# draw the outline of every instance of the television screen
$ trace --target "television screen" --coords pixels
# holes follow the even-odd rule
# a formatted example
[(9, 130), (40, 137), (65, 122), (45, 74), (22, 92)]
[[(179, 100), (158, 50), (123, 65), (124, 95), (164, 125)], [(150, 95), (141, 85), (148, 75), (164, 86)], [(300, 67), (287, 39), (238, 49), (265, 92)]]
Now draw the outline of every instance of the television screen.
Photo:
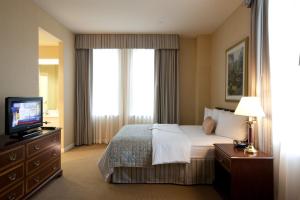
[(42, 126), (43, 119), (42, 112), (43, 114), (42, 107), (42, 98), (40, 97), (26, 98), (12, 97), (8, 97), (6, 100), (6, 133), (8, 134), (25, 131), (34, 128)]
[(13, 116), (12, 123), (12, 127), (15, 127), (21, 125), (31, 125), (40, 122), (41, 118), (41, 110), (39, 102), (13, 102), (10, 109), (11, 109), (12, 115)]

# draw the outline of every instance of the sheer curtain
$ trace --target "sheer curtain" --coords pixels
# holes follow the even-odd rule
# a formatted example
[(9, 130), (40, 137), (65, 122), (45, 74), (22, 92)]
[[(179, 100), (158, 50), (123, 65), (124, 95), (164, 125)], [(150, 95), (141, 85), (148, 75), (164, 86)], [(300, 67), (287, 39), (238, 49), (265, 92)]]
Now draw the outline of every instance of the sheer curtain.
[(120, 128), (125, 124), (152, 123), (153, 119), (154, 105), (154, 50), (148, 49), (93, 49), (93, 100), (92, 104), (93, 120), (94, 143), (108, 143)]
[(300, 139), (299, 128), (295, 125), (299, 124), (300, 103), (300, 95), (299, 91), (300, 81), (300, 68), (299, 64), (300, 44), (300, 28), (299, 24), (300, 16), (300, 1), (296, 0), (289, 0), (285, 1), (269, 1), (269, 19), (270, 41), (270, 60), (272, 83), (272, 92), (273, 128), (273, 149), (275, 161), (274, 165), (275, 175), (275, 183), (276, 199), (289, 200), (296, 200), (300, 199), (300, 193), (299, 189), (300, 181), (300, 152), (298, 148)]
[(119, 114), (122, 107), (121, 102), (122, 98), (120, 94), (120, 75), (121, 64), (120, 55), (120, 50), (116, 49), (94, 49), (93, 52), (93, 82), (92, 105), (93, 135), (94, 143), (108, 143), (110, 139), (117, 130), (122, 126), (122, 122)]

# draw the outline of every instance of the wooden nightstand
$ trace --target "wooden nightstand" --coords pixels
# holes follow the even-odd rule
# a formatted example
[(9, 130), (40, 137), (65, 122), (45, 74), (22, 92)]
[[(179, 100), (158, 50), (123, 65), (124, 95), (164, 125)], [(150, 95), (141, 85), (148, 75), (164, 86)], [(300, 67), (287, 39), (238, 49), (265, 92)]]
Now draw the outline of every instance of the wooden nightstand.
[(244, 153), (244, 151), (236, 148), (234, 148), (233, 144), (215, 144), (215, 176), (214, 187), (220, 194), (224, 199), (243, 200), (249, 199), (254, 200), (256, 199), (271, 200), (273, 199), (273, 157), (263, 152), (259, 152), (255, 155)]

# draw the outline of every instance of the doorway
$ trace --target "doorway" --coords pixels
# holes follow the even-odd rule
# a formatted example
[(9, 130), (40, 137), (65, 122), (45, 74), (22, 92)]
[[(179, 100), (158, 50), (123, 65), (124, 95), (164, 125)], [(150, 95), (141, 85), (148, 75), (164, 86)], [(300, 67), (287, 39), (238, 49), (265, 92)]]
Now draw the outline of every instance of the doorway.
[[(39, 92), (39, 96), (43, 97), (43, 121), (48, 123), (43, 125), (45, 126), (58, 127), (63, 128), (64, 122), (64, 94), (63, 90), (64, 86), (63, 77), (63, 44), (60, 39), (59, 39), (50, 33), (39, 27)], [(62, 129), (61, 135), (61, 139), (62, 147), (64, 146), (64, 139), (63, 129)]]

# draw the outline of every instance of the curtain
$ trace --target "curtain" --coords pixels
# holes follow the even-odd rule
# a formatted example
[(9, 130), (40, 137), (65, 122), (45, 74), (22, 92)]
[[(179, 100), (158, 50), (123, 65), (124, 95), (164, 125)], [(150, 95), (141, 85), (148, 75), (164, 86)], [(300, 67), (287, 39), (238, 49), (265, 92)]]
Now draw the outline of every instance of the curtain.
[(141, 49), (179, 49), (179, 35), (171, 34), (76, 34), (75, 37), (75, 49), (101, 49), (105, 48), (112, 49), (110, 48), (119, 49), (136, 49), (134, 48)]
[(179, 50), (170, 50), (160, 49), (155, 51), (155, 104), (154, 121), (158, 123), (179, 123)]
[[(137, 114), (132, 115), (128, 106), (131, 103), (130, 84), (128, 77), (130, 74), (130, 60), (131, 58), (126, 49), (155, 49), (155, 54), (154, 91), (155, 100), (153, 99), (155, 108), (153, 113), (159, 123), (179, 123), (179, 85), (178, 81), (179, 69), (178, 65), (179, 35), (157, 34), (77, 34), (75, 37), (76, 63), (76, 111), (75, 140), (76, 145), (107, 142), (108, 143), (113, 136), (124, 124), (139, 123), (153, 123), (153, 116), (146, 115), (142, 116)], [(92, 111), (92, 96), (93, 90), (92, 85), (93, 81), (92, 76), (92, 53), (93, 49), (118, 49), (125, 50), (121, 52), (122, 62), (120, 81), (119, 102), (119, 115), (93, 116)]]
[(271, 87), (270, 70), (269, 59), (268, 18), (268, 0), (257, 0), (252, 2), (251, 13), (251, 63), (250, 74), (252, 74), (250, 85), (250, 95), (255, 95), (260, 97), (262, 106), (265, 113), (265, 118), (258, 118), (258, 123), (255, 140), (255, 144), (260, 150), (272, 154), (272, 118), (271, 95)]
[(87, 49), (85, 50), (76, 50), (75, 54), (76, 64), (76, 116), (75, 139), (75, 145), (91, 144), (93, 143), (92, 118), (91, 119), (92, 97), (92, 51)]
[(285, 1), (269, 1), (269, 24), (270, 32), (269, 36), (270, 40), (270, 55), (272, 98), (273, 126), (273, 150), (274, 158), (275, 198), (281, 200), (300, 200), (300, 192), (299, 188), (300, 182), (300, 152), (298, 148), (300, 139), (299, 128), (298, 130), (300, 107), (300, 95), (299, 91), (300, 79), (300, 65), (299, 61), (300, 47), (300, 29), (299, 25), (300, 13), (300, 1), (296, 0), (289, 0)]
[[(110, 49), (109, 51), (119, 52), (119, 54), (114, 57), (109, 57), (109, 55), (104, 55), (104, 57), (100, 57), (94, 52), (94, 63), (93, 101), (93, 111), (94, 113), (92, 117), (93, 131), (93, 143), (109, 143), (112, 138), (118, 131), (121, 127), (127, 124), (138, 124), (153, 123), (153, 107), (148, 105), (154, 104), (154, 81), (150, 78), (154, 79), (154, 53), (150, 54), (155, 50), (136, 50), (128, 49), (114, 50)], [(101, 81), (99, 83), (99, 79), (106, 79), (100, 75), (104, 75), (106, 73), (96, 68), (105, 63), (112, 69), (117, 64), (111, 65), (107, 62), (114, 62), (117, 60), (118, 64), (117, 71), (111, 71), (115, 78), (112, 81), (110, 77), (105, 82)], [(118, 92), (109, 99), (117, 99), (116, 103), (102, 101), (104, 96), (111, 95), (114, 91)], [(98, 109), (99, 104), (103, 104), (107, 107), (114, 107), (118, 109), (114, 111), (102, 109)], [(115, 83), (118, 85), (118, 89), (112, 88), (104, 93), (99, 93)], [(140, 108), (142, 102), (147, 107), (144, 108)], [(136, 55), (136, 53), (140, 54), (144, 54), (148, 56)], [(108, 59), (106, 63), (102, 61)], [(153, 69), (151, 73), (151, 64)], [(150, 81), (153, 83), (151, 87)], [(105, 87), (101, 90), (101, 86)], [(151, 93), (152, 95), (152, 101), (151, 98)], [(151, 62), (151, 57), (153, 61)]]

